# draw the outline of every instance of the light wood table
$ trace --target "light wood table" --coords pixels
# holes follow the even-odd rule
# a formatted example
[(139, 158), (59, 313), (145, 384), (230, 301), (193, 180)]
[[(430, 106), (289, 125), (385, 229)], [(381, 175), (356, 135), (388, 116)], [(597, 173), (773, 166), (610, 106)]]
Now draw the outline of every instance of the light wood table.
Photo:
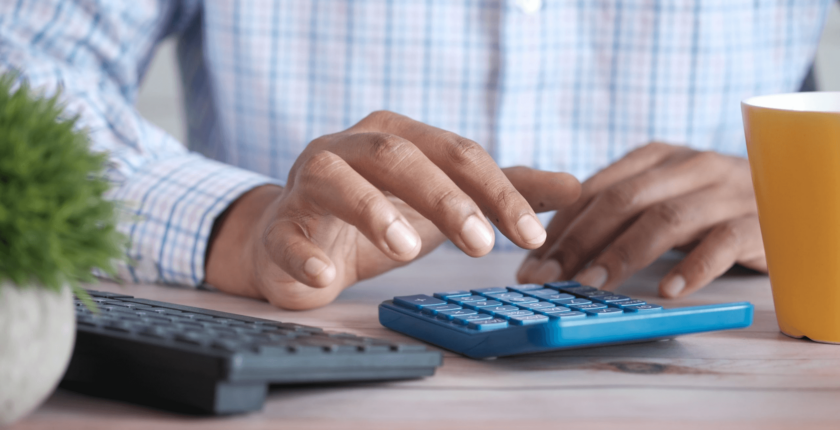
[[(684, 299), (671, 301), (656, 299), (656, 282), (675, 261), (666, 257), (632, 279), (619, 291), (672, 307), (747, 300), (756, 305), (755, 322), (749, 329), (687, 336), (670, 341), (597, 348), (479, 361), (445, 352), (444, 364), (433, 378), (407, 381), (272, 389), (262, 412), (219, 418), (184, 416), (124, 403), (93, 398), (60, 390), (15, 429), (154, 429), (168, 428), (233, 429), (348, 428), (366, 429), (441, 428), (475, 429), (582, 428), (710, 429), (739, 428), (840, 428), (840, 347), (787, 338), (777, 330), (768, 278), (743, 271), (730, 273), (702, 291)], [(305, 312), (281, 311), (263, 302), (218, 293), (166, 286), (105, 284), (96, 288), (154, 299), (392, 339), (403, 339), (402, 335), (381, 327), (377, 318), (377, 303), (396, 295), (510, 284), (524, 253), (498, 253), (475, 260), (444, 248), (409, 266), (349, 289), (332, 305)]]

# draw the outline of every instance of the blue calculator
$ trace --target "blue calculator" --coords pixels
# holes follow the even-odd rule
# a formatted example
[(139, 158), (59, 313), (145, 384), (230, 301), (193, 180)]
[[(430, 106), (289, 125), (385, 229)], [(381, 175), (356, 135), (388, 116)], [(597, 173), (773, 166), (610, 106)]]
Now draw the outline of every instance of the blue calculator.
[(485, 358), (566, 349), (658, 340), (686, 334), (749, 327), (753, 322), (753, 305), (745, 302), (667, 309), (661, 306), (570, 281), (543, 284), (532, 284), (464, 290), (402, 296), (383, 302), (379, 308), (380, 323), (390, 329), (472, 358)]

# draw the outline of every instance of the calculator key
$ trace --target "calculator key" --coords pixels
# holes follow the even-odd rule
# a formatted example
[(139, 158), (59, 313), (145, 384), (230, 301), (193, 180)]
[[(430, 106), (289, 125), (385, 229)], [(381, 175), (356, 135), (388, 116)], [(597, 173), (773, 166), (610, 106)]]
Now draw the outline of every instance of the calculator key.
[(630, 300), (630, 297), (622, 295), (617, 295), (614, 294), (610, 295), (605, 295), (601, 296), (593, 297), (593, 300), (603, 303), (614, 303), (626, 301)]
[(486, 301), (487, 299), (486, 297), (479, 295), (470, 295), (472, 296), (450, 298), (449, 301), (462, 305), (466, 303), (466, 302), (479, 301)]
[(493, 300), (486, 300), (484, 301), (478, 301), (464, 302), (464, 306), (471, 309), (479, 309), (485, 307), (494, 307), (503, 305), (501, 302)]
[(522, 304), (527, 303), (533, 303), (538, 302), (538, 299), (537, 299), (530, 297), (521, 297), (517, 298), (509, 298), (501, 299), (499, 300), (507, 304), (514, 305)]
[(477, 295), (481, 295), (491, 293), (498, 293), (507, 292), (507, 289), (502, 287), (488, 287), (490, 288), (486, 288), (472, 289), (471, 292)]
[(501, 318), (508, 319), (514, 317), (518, 317), (525, 316), (534, 315), (534, 312), (525, 310), (516, 310), (518, 311), (498, 312), (494, 313), (496, 317)]
[(654, 304), (643, 304), (645, 305), (628, 306), (623, 309), (629, 312), (647, 312), (660, 311), (663, 309), (662, 306)]
[(588, 315), (586, 313), (577, 311), (571, 311), (573, 312), (561, 313), (556, 313), (548, 315), (552, 318), (558, 318), (562, 320), (584, 318)]
[(564, 281), (550, 282), (545, 284), (545, 288), (558, 289), (565, 289), (570, 288), (581, 287), (580, 283), (576, 281), (568, 280), (570, 281)]
[(575, 298), (573, 299), (567, 299), (553, 300), (549, 300), (553, 303), (562, 305), (567, 306), (574, 305), (578, 305), (591, 304), (591, 301), (586, 299)]
[(490, 315), (484, 314), (479, 314), (478, 313), (471, 315), (455, 316), (454, 321), (464, 325), (468, 325), (471, 321), (486, 320), (493, 319), (494, 317)]
[(593, 298), (614, 295), (614, 293), (608, 291), (596, 290), (598, 291), (594, 291), (585, 293), (578, 293), (581, 295), (588, 298), (592, 299)]
[(550, 316), (561, 313), (572, 312), (571, 309), (561, 306), (556, 306), (552, 308), (547, 308), (537, 309), (536, 312), (539, 313)]
[(485, 294), (486, 297), (498, 300), (499, 299), (507, 298), (524, 297), (524, 295), (520, 293), (507, 291), (509, 292), (499, 293), (491, 293)]
[(508, 323), (505, 319), (499, 318), (494, 318), (490, 319), (469, 321), (469, 327), (481, 331), (499, 329), (508, 327)]
[(555, 293), (551, 295), (547, 295), (540, 297), (540, 299), (549, 301), (562, 300), (576, 299), (576, 297), (570, 294), (562, 293), (556, 293), (555, 291)]
[(542, 315), (534, 314), (536, 315), (522, 316), (520, 317), (512, 316), (509, 320), (512, 324), (517, 325), (528, 325), (535, 324), (544, 323), (549, 321), (549, 317)]
[(587, 309), (585, 313), (595, 316), (602, 317), (611, 316), (615, 316), (624, 314), (624, 311), (620, 309), (612, 307), (605, 307), (607, 308), (595, 309)]
[(436, 297), (444, 300), (456, 297), (461, 297), (473, 295), (469, 291), (463, 290), (453, 290), (455, 291), (438, 292), (434, 293), (434, 297)]
[(524, 293), (530, 291), (544, 289), (545, 287), (539, 284), (519, 284), (521, 285), (508, 286), (507, 289), (515, 292)]
[(440, 311), (444, 311), (457, 310), (462, 309), (462, 307), (454, 304), (447, 304), (439, 306), (427, 307), (422, 309), (422, 312), (426, 314), (435, 315)]
[(521, 304), (519, 306), (525, 309), (532, 310), (542, 309), (547, 308), (551, 308), (556, 307), (556, 305), (552, 303), (541, 301), (541, 302)]
[(483, 312), (494, 314), (497, 312), (507, 312), (521, 310), (518, 307), (509, 305), (504, 305), (506, 306), (501, 306), (485, 308), (483, 308), (479, 309)]
[(412, 295), (410, 296), (399, 296), (394, 298), (394, 303), (401, 306), (413, 309), (422, 309), (426, 307), (445, 305), (445, 301), (426, 295)]
[(616, 306), (623, 309), (624, 308), (631, 306), (643, 305), (647, 303), (646, 302), (641, 300), (630, 299), (632, 300), (623, 301), (615, 303), (613, 304)]
[(457, 316), (461, 316), (476, 315), (479, 313), (477, 311), (469, 309), (456, 309), (458, 310), (438, 311), (436, 315), (438, 317), (436, 318), (451, 320)]
[(597, 303), (589, 303), (591, 304), (570, 305), (568, 306), (572, 309), (582, 311), (587, 311), (596, 309), (600, 309), (607, 308), (607, 306), (603, 304)]
[(543, 288), (544, 289), (525, 291), (527, 295), (532, 297), (541, 298), (541, 296), (552, 295), (559, 293), (555, 290)]

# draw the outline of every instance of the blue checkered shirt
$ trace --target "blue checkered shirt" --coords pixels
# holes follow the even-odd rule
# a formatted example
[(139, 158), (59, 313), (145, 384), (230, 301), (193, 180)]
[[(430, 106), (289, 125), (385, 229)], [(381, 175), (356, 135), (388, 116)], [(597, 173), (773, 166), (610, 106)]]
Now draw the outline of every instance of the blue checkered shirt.
[[(297, 155), (312, 138), (347, 128), (374, 110), (388, 109), (476, 140), (503, 166), (522, 164), (553, 171), (568, 171), (582, 179), (640, 145), (656, 140), (737, 154), (745, 154), (738, 101), (753, 95), (796, 91), (812, 61), (830, 0), (505, 0), (483, 1), (433, 0), (271, 0), (206, 1), (194, 0), (10, 0), (0, 2), (0, 71), (14, 70), (48, 95), (61, 88), (63, 100), (90, 133), (94, 149), (110, 153), (109, 177), (115, 185), (109, 197), (125, 202), (133, 212), (119, 227), (130, 239), (128, 254), (137, 264), (122, 271), (126, 279), (194, 285), (202, 282), (208, 237), (215, 218), (241, 194), (260, 184), (283, 183)], [(141, 117), (133, 107), (142, 77), (157, 44), (167, 37), (176, 37), (187, 108), (188, 140), (180, 143)]]

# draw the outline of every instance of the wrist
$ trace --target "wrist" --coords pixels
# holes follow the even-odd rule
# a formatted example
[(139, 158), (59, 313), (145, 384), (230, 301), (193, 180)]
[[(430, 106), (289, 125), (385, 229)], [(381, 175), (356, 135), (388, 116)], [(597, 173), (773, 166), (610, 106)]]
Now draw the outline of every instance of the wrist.
[(262, 297), (254, 284), (252, 267), (253, 259), (252, 249), (255, 237), (260, 236), (259, 228), (261, 219), (269, 205), (282, 194), (283, 188), (276, 185), (263, 185), (246, 192), (231, 204), (216, 220), (208, 243), (205, 264), (205, 282), (220, 290), (239, 295), (254, 297)]

